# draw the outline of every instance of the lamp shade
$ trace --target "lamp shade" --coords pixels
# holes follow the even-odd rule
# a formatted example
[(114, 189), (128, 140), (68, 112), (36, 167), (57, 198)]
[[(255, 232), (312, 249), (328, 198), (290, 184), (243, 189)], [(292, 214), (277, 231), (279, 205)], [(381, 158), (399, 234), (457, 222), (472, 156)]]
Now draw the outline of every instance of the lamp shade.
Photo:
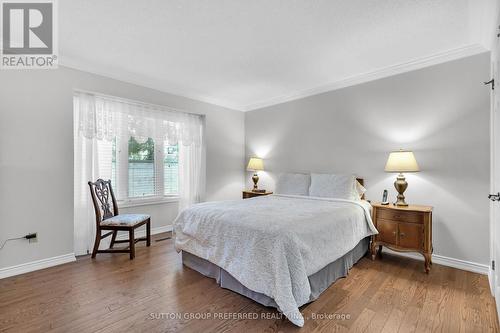
[(247, 168), (248, 171), (257, 171), (264, 170), (263, 161), (262, 159), (254, 157), (253, 157), (251, 158), (250, 159)]
[(400, 150), (400, 151), (391, 152), (387, 161), (385, 168), (385, 172), (416, 172), (420, 171), (416, 160), (414, 155), (412, 151), (404, 151)]

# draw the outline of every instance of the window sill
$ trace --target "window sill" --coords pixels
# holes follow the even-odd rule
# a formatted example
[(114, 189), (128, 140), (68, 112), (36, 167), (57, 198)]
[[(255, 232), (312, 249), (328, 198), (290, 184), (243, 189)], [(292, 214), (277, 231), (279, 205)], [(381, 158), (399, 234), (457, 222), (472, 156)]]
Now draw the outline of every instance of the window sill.
[(157, 205), (169, 203), (176, 203), (179, 201), (179, 197), (164, 197), (166, 198), (157, 199), (159, 198), (151, 199), (142, 199), (132, 200), (122, 201), (118, 201), (118, 204), (119, 208), (127, 208), (141, 206)]

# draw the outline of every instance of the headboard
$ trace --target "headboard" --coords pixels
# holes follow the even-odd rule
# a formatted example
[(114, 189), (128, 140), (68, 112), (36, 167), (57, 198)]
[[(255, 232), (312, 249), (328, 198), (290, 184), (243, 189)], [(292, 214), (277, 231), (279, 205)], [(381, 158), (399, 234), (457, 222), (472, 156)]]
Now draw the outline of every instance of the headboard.
[[(362, 178), (356, 178), (357, 181), (363, 186), (364, 186), (364, 179)], [(365, 195), (363, 194), (364, 195), (360, 198), (363, 200), (365, 200)]]

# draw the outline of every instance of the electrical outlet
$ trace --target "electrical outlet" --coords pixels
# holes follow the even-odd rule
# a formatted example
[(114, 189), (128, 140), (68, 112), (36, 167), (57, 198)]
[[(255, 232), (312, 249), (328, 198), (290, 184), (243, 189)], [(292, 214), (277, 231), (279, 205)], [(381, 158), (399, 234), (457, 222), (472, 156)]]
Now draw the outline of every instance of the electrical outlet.
[(36, 231), (35, 233), (31, 233), (26, 235), (25, 238), (28, 239), (29, 243), (36, 242), (38, 241), (37, 235)]

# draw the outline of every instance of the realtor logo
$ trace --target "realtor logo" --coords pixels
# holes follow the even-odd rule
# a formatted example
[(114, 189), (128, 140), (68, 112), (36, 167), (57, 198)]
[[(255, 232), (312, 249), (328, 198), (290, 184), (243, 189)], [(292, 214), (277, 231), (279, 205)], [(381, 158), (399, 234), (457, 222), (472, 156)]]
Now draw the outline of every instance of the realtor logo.
[(55, 5), (55, 0), (33, 0), (29, 2), (22, 2), (18, 0), (0, 0), (1, 6), (2, 31), (1, 56), (0, 68), (5, 69), (53, 68), (57, 68), (57, 50), (56, 17), (57, 13)]

